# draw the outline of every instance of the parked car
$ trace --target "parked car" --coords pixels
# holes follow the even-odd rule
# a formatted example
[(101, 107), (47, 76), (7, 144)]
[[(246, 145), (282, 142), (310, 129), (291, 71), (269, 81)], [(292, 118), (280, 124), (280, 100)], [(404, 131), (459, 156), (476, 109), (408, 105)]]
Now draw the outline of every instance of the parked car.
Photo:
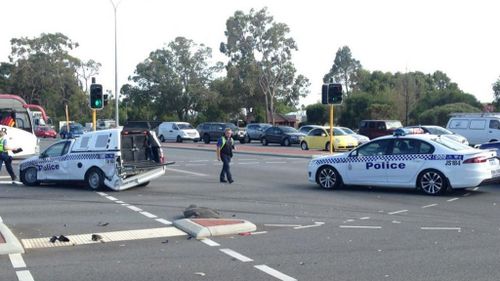
[(289, 146), (292, 144), (299, 144), (303, 140), (306, 135), (302, 133), (300, 133), (294, 128), (287, 126), (273, 126), (266, 129), (261, 137), (261, 141), (262, 145), (266, 146), (270, 143), (277, 143), (283, 146)]
[[(329, 150), (330, 148), (330, 137), (329, 135), (330, 127), (321, 127), (312, 129), (308, 134), (301, 142), (301, 146), (302, 150), (314, 149)], [(334, 144), (334, 148), (336, 151), (345, 150), (351, 150), (358, 146), (358, 141), (353, 137), (337, 127), (333, 127)]]
[(487, 150), (495, 150), (498, 159), (499, 157), (500, 159), (500, 141), (493, 141), (495, 142), (491, 142), (478, 145), (474, 146), (480, 149)]
[(57, 132), (53, 129), (47, 126), (39, 126), (35, 128), (35, 135), (40, 138), (56, 138), (57, 136)]
[(247, 125), (245, 129), (246, 133), (244, 139), (246, 143), (250, 143), (253, 140), (258, 140), (260, 141), (264, 130), (272, 126), (272, 125), (265, 123), (252, 123)]
[(242, 143), (244, 143), (244, 138), (245, 134), (244, 130), (241, 130), (232, 123), (214, 122), (207, 122), (199, 124), (196, 128), (202, 140), (207, 144), (211, 141), (216, 141), (223, 135), (226, 128), (230, 128), (233, 132), (233, 139), (238, 140)]
[(466, 145), (470, 145), (468, 141), (465, 137), (450, 131), (442, 127), (433, 125), (420, 125), (416, 126), (409, 126), (405, 128), (421, 128), (425, 133), (442, 136)]
[(500, 141), (500, 113), (454, 113), (449, 120), (446, 127), (449, 130), (457, 134), (464, 136), (468, 141), (470, 145), (482, 144), (483, 143), (495, 141)]
[(337, 127), (341, 130), (347, 134), (353, 137), (358, 141), (359, 145), (363, 144), (370, 141), (370, 139), (366, 136), (359, 134), (355, 132), (351, 129), (346, 127)]
[(168, 140), (174, 140), (177, 142), (181, 142), (185, 140), (190, 140), (196, 142), (200, 141), (200, 136), (197, 130), (190, 124), (186, 122), (164, 122), (159, 125), (158, 130), (158, 135), (161, 142), (164, 142)]
[(69, 139), (79, 137), (84, 134), (84, 128), (81, 124), (77, 123), (71, 123), (69, 126), (69, 131), (67, 131), (67, 126), (62, 126), (60, 129), (59, 134), (62, 139)]
[(367, 136), (368, 138), (373, 139), (381, 136), (390, 135), (398, 128), (403, 127), (400, 121), (396, 120), (361, 120), (359, 127), (359, 134)]

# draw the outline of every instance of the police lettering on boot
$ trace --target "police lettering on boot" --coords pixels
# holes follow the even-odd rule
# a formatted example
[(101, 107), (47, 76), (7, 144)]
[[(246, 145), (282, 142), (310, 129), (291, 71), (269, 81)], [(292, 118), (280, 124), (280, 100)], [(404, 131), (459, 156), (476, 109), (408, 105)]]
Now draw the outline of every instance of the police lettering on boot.
[(405, 163), (397, 163), (385, 162), (375, 163), (371, 162), (367, 162), (366, 165), (366, 169), (368, 170), (371, 168), (378, 170), (379, 169), (405, 169)]

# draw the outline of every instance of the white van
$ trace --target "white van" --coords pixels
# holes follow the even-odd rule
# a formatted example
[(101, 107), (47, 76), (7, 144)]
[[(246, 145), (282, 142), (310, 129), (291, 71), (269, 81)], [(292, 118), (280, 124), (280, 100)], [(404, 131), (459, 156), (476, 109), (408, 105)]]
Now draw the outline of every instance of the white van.
[(174, 140), (177, 142), (181, 142), (185, 140), (191, 140), (195, 142), (199, 142), (200, 138), (198, 131), (190, 124), (186, 122), (164, 122), (159, 125), (158, 130), (158, 136), (161, 142), (164, 142), (168, 140)]
[(480, 144), (500, 140), (500, 113), (452, 113), (446, 128), (454, 133), (459, 134), (467, 138), (470, 145)]

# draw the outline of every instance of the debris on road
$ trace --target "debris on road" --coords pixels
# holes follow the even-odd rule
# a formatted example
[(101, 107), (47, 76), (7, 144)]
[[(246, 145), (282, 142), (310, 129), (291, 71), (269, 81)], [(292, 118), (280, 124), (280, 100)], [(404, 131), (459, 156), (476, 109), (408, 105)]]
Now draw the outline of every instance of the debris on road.
[(103, 237), (101, 235), (97, 234), (92, 234), (91, 239), (93, 241), (99, 241), (104, 242), (102, 241)]
[(192, 204), (185, 209), (183, 213), (185, 218), (221, 218), (221, 214), (217, 211), (213, 209), (205, 207), (199, 207), (196, 205)]

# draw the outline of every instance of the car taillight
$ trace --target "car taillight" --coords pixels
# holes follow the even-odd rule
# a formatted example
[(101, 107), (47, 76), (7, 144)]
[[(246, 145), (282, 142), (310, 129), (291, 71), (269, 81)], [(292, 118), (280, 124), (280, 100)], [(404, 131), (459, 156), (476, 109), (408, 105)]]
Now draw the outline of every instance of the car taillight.
[(475, 157), (468, 159), (463, 162), (463, 164), (478, 163), (483, 163), (487, 161), (487, 158), (483, 156), (477, 156), (479, 157)]
[(162, 151), (161, 150), (160, 148), (160, 163), (164, 164), (166, 161), (165, 157)]

